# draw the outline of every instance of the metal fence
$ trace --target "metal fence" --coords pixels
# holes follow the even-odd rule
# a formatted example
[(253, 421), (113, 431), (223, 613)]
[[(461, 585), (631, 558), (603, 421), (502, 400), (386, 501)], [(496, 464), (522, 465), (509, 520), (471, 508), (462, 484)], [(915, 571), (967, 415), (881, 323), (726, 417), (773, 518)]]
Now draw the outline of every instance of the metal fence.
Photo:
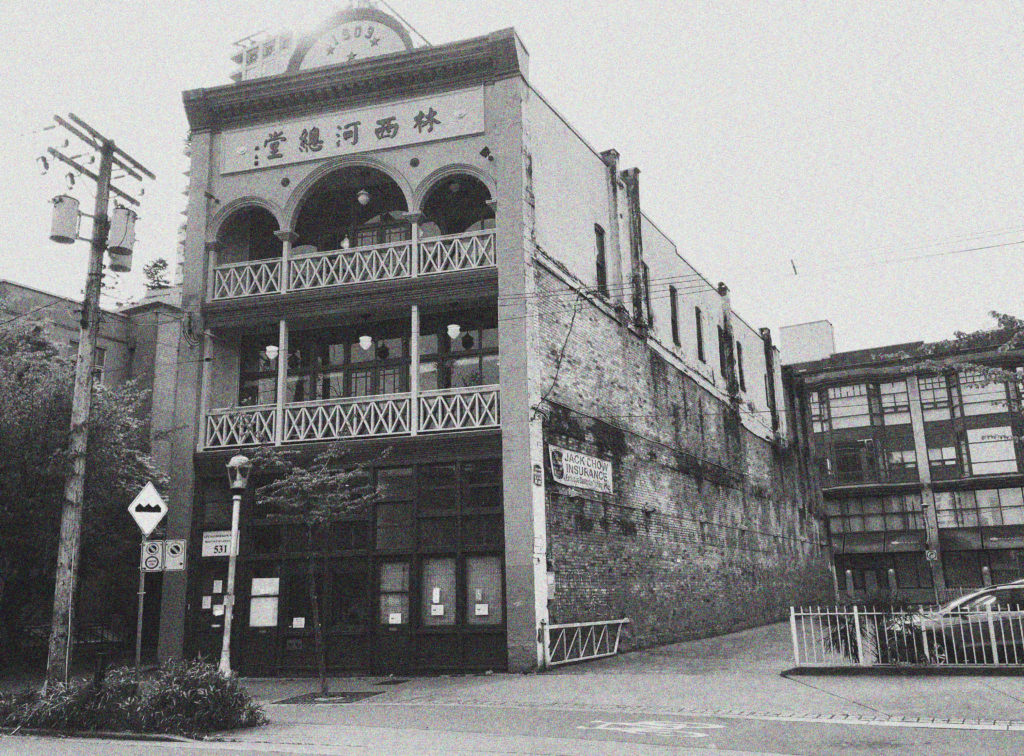
[(1024, 665), (1024, 608), (1018, 605), (1002, 606), (990, 605), (982, 608), (957, 608), (939, 612), (937, 608), (898, 609), (849, 606), (791, 608), (790, 621), (794, 659), (797, 666), (807, 667), (858, 666), (897, 666), (906, 665), (955, 667)]
[(543, 625), (544, 641), (545, 667), (551, 667), (571, 663), (611, 656), (617, 653), (623, 627), (631, 621), (627, 618), (615, 620), (593, 622)]

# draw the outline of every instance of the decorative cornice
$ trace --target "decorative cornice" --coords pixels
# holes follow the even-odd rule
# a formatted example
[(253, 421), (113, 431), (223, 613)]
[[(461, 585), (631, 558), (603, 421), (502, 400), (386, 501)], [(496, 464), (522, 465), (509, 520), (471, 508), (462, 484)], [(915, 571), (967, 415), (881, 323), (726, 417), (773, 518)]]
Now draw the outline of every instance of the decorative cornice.
[(433, 92), (489, 83), (525, 73), (526, 61), (520, 59), (514, 30), (506, 29), (486, 36), (435, 47), (422, 48), (334, 66), (279, 75), (212, 88), (185, 91), (183, 100), (190, 127), (194, 131), (228, 129), (274, 118), (296, 117), (329, 109), (341, 109)]

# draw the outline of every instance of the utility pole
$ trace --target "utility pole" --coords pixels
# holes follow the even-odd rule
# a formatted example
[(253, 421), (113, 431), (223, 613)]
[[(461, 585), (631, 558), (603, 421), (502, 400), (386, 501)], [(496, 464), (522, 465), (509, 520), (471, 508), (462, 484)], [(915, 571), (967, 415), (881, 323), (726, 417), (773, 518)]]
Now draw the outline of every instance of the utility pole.
[(152, 179), (153, 174), (117, 147), (113, 141), (105, 137), (73, 114), (68, 115), (75, 125), (55, 116), (56, 122), (99, 154), (99, 170), (94, 173), (54, 148), (48, 149), (51, 155), (74, 168), (77, 172), (95, 181), (96, 191), (88, 273), (80, 322), (80, 332), (72, 403), (69, 446), (70, 468), (65, 486), (57, 559), (51, 631), (49, 642), (46, 679), (48, 684), (68, 678), (73, 644), (73, 615), (78, 573), (86, 470), (86, 458), (94, 378), (93, 370), (100, 325), (99, 301), (104, 267), (103, 256), (107, 249), (110, 220), (108, 214), (109, 197), (112, 192), (134, 205), (139, 201), (111, 184), (114, 165), (141, 182), (140, 173)]

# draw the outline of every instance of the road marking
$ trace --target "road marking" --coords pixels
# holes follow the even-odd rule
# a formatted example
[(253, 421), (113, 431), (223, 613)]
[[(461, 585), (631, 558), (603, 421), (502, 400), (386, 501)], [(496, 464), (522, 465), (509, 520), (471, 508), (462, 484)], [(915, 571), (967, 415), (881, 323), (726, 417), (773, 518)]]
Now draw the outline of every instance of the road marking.
[(590, 725), (579, 725), (576, 729), (585, 730), (598, 730), (623, 732), (631, 734), (653, 734), (665, 736), (679, 735), (694, 738), (707, 737), (707, 733), (698, 731), (704, 729), (723, 729), (724, 725), (710, 723), (692, 722), (675, 722), (655, 720), (646, 720), (634, 722), (613, 722), (602, 720), (593, 720)]

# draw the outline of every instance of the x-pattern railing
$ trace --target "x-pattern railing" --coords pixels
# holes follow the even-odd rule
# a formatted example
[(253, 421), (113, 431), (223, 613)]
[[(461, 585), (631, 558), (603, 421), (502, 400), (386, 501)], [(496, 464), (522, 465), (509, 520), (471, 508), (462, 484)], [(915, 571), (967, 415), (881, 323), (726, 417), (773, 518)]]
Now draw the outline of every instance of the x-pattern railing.
[(285, 408), (283, 442), (291, 442), (386, 436), (410, 433), (411, 397), (407, 394), (332, 400), (290, 405)]
[(484, 230), (468, 233), (431, 238), (422, 241), (420, 247), (420, 275), (427, 275), (492, 266), (496, 264), (494, 230)]
[(419, 406), (420, 432), (427, 432), (464, 429), (493, 427), (500, 425), (500, 412), (499, 391), (497, 386), (441, 390), (424, 392), (419, 398)]
[(275, 406), (260, 405), (262, 406), (220, 409), (208, 411), (206, 421), (206, 447), (213, 448), (247, 446), (269, 444), (274, 443), (275, 429)]
[(281, 259), (262, 261), (234, 263), (216, 267), (213, 272), (212, 299), (226, 299), (275, 293), (281, 292)]
[(545, 664), (549, 667), (610, 656), (617, 653), (623, 627), (631, 621), (627, 618), (617, 620), (577, 623), (544, 625), (544, 641)]
[(292, 255), (287, 262), (287, 275), (282, 274), (286, 265), (281, 258), (221, 265), (214, 268), (211, 296), (213, 301), (379, 281), (431, 275), (496, 266), (494, 229), (423, 239), (416, 246), (410, 240), (338, 250)]
[(412, 273), (412, 242), (400, 242), (393, 244), (361, 247), (320, 253), (309, 253), (292, 257), (289, 262), (289, 290), (302, 290), (357, 283), (361, 283), (409, 277)]

